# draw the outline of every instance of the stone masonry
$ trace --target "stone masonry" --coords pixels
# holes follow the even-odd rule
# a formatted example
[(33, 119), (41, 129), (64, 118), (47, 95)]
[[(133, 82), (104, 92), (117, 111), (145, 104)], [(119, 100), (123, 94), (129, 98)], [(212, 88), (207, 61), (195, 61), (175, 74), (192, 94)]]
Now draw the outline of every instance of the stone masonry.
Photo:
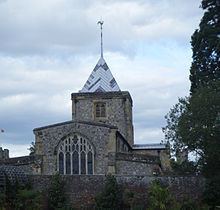
[[(148, 189), (153, 180), (160, 180), (164, 184), (168, 186), (171, 192), (176, 198), (180, 202), (184, 200), (193, 200), (197, 201), (201, 200), (205, 182), (202, 177), (195, 177), (191, 176), (187, 177), (167, 177), (143, 176), (121, 175), (116, 175), (116, 178), (122, 192), (122, 194), (126, 192), (130, 192), (134, 193), (134, 197), (133, 202), (136, 206), (141, 205), (142, 209), (146, 209), (147, 204), (148, 200)], [(80, 176), (74, 175), (70, 176), (61, 176), (65, 184), (65, 191), (67, 199), (71, 206), (75, 209), (94, 209), (95, 197), (103, 189), (106, 178), (106, 176), (102, 175), (82, 175)], [(46, 193), (50, 185), (52, 176), (39, 176), (33, 175), (28, 177), (29, 178), (35, 189)]]
[[(59, 172), (60, 162), (58, 150), (65, 139), (71, 138), (75, 135), (82, 136), (91, 144), (94, 149), (93, 160), (93, 173), (96, 174), (102, 175), (110, 173), (114, 174), (143, 175), (161, 174), (167, 167), (166, 156), (169, 157), (165, 149), (149, 150), (143, 149), (141, 150), (133, 149), (134, 140), (133, 139), (132, 103), (130, 93), (126, 91), (120, 91), (116, 92), (103, 92), (81, 93), (74, 93), (71, 95), (72, 103), (72, 121), (70, 121), (42, 127), (34, 129), (34, 133), (36, 138), (36, 155), (42, 156), (42, 163), (41, 174), (47, 175), (51, 175)], [(96, 103), (100, 103), (104, 104), (105, 115), (101, 117), (96, 116)], [(65, 162), (66, 154), (64, 154), (64, 166), (65, 170), (64, 174), (68, 174), (66, 170), (65, 165), (69, 163)], [(73, 152), (71, 152), (71, 171), (71, 175), (74, 161), (72, 163)], [(68, 152), (67, 147), (64, 151)]]
[[(133, 145), (134, 142), (133, 137), (132, 104), (132, 100), (129, 92), (125, 91), (121, 91), (119, 92), (106, 92), (84, 93), (72, 93), (71, 97), (72, 101), (72, 119), (75, 120), (91, 121), (100, 122), (110, 125), (116, 126), (120, 132), (130, 145)], [(102, 119), (96, 119), (94, 113), (94, 102), (106, 102), (106, 110), (107, 114), (106, 118)]]

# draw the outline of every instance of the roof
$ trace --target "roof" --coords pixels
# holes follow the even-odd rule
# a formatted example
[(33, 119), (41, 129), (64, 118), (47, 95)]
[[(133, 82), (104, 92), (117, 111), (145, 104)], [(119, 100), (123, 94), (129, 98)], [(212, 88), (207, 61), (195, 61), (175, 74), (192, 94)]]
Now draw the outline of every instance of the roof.
[(69, 121), (58, 123), (45, 126), (36, 128), (32, 131), (37, 131), (50, 128), (64, 125), (76, 123), (81, 124), (85, 124), (95, 126), (104, 127), (112, 129), (117, 129), (117, 127), (112, 125), (107, 124), (99, 122), (87, 121), (80, 121), (76, 120), (73, 120)]
[(101, 56), (99, 60), (88, 79), (83, 87), (79, 92), (103, 92), (116, 91), (120, 91), (120, 89), (108, 66), (106, 62), (102, 56)]
[(135, 150), (139, 150), (146, 149), (152, 150), (156, 149), (158, 150), (162, 149), (166, 149), (166, 144), (159, 143), (157, 144), (135, 144), (131, 147)]

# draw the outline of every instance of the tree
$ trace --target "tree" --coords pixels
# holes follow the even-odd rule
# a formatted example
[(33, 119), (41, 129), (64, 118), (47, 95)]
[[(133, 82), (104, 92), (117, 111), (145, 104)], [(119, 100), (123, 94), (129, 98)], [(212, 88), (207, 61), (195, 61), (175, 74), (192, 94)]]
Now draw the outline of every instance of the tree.
[(66, 200), (64, 188), (65, 185), (64, 182), (59, 174), (55, 174), (52, 179), (50, 189), (49, 187), (48, 197), (49, 209), (52, 210), (60, 209), (65, 207), (66, 205)]
[(165, 186), (157, 180), (156, 180), (152, 182), (150, 187), (149, 190), (149, 210), (168, 210), (175, 209), (176, 203), (174, 198), (171, 194), (167, 186)]
[(166, 117), (167, 121), (167, 126), (164, 128), (165, 138), (173, 144), (173, 149), (186, 148), (190, 151), (196, 152), (199, 158), (198, 163), (207, 180), (206, 192), (211, 192), (213, 190), (212, 197), (208, 196), (206, 200), (212, 207), (217, 204), (220, 205), (220, 194), (217, 189), (220, 189), (220, 179), (218, 178), (220, 175), (220, 0), (203, 0), (201, 5), (205, 12), (198, 29), (193, 33), (191, 44), (192, 44), (193, 58), (192, 64), (190, 69), (191, 93), (189, 98), (181, 101), (176, 105), (174, 107)]
[(121, 193), (118, 186), (117, 181), (115, 177), (111, 175), (107, 175), (106, 182), (104, 188), (102, 192), (96, 196), (95, 200), (97, 209), (107, 210), (108, 209), (113, 209), (115, 210), (120, 209), (120, 202), (122, 198)]
[(171, 155), (172, 153), (175, 157), (176, 152), (183, 149), (187, 147), (182, 138), (184, 138), (180, 135), (179, 130), (179, 122), (181, 118), (181, 117), (186, 111), (189, 104), (189, 98), (185, 97), (186, 98), (180, 98), (178, 99), (178, 103), (173, 106), (173, 108), (171, 108), (169, 112), (165, 117), (167, 124), (166, 126), (162, 128), (163, 133), (164, 131), (166, 141), (169, 142), (169, 143), (171, 147)]
[(183, 176), (184, 175), (192, 175), (196, 173), (197, 171), (197, 165), (194, 161), (190, 161), (186, 160), (180, 163), (179, 162), (174, 160), (175, 159), (171, 159), (171, 167), (173, 171), (174, 174), (177, 175)]
[(220, 80), (220, 0), (203, 0), (201, 5), (205, 12), (199, 26), (199, 29), (195, 30), (194, 35), (193, 33), (191, 42), (193, 54), (193, 60), (190, 71), (191, 93), (195, 92), (198, 88), (208, 86), (211, 82)]
[(34, 142), (31, 142), (31, 144), (29, 148), (27, 149), (30, 151), (29, 155), (31, 156), (35, 154), (36, 150), (36, 146)]
[[(171, 110), (166, 117), (167, 121), (167, 125), (164, 129), (165, 134), (165, 138), (172, 143), (174, 141), (174, 149), (184, 147), (186, 147), (189, 151), (196, 152), (198, 156), (198, 164), (200, 167), (202, 172), (207, 179), (207, 183), (211, 183), (206, 185), (206, 192), (210, 191), (209, 186), (212, 190), (220, 188), (220, 179), (217, 177), (220, 177), (220, 81), (209, 83), (209, 86), (198, 88), (197, 91), (192, 94), (188, 101), (184, 100), (181, 101), (176, 105)], [(210, 205), (220, 204), (220, 194), (217, 189), (216, 192), (213, 191), (212, 198), (207, 198), (206, 201), (208, 201)]]
[[(220, 142), (220, 130), (219, 125), (216, 121), (220, 113), (220, 82), (215, 82), (206, 87), (201, 88), (196, 91), (190, 98), (186, 99), (180, 99), (178, 103), (174, 106), (166, 116), (167, 126), (163, 130), (166, 140), (170, 142), (173, 146), (173, 150), (179, 149), (185, 147), (190, 151), (195, 152), (199, 155), (200, 161), (203, 165), (203, 169), (209, 173), (206, 174), (212, 176), (209, 166), (214, 166), (218, 161), (218, 157)], [(213, 162), (208, 165), (208, 161)], [(215, 173), (215, 169), (213, 168), (213, 173)], [(219, 168), (217, 164), (215, 168)]]

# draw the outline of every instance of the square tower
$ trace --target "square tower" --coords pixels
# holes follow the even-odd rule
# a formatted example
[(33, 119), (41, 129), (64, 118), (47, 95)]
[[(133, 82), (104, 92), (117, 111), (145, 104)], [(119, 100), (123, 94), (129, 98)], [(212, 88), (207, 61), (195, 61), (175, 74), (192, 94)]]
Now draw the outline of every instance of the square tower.
[(72, 101), (72, 118), (74, 121), (97, 122), (103, 123), (117, 127), (119, 131), (131, 146), (132, 146), (134, 142), (133, 137), (133, 131), (132, 108), (132, 99), (128, 91), (116, 91), (114, 92), (88, 92), (72, 93), (71, 97)]

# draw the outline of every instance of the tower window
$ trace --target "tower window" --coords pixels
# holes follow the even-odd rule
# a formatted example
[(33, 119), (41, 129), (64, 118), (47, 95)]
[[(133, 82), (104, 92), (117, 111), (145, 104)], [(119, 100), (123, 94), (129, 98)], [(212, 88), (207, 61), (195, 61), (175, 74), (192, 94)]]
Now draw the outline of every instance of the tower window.
[(96, 103), (95, 104), (95, 117), (97, 118), (101, 118), (104, 117), (102, 118), (106, 117), (106, 103), (100, 102)]

